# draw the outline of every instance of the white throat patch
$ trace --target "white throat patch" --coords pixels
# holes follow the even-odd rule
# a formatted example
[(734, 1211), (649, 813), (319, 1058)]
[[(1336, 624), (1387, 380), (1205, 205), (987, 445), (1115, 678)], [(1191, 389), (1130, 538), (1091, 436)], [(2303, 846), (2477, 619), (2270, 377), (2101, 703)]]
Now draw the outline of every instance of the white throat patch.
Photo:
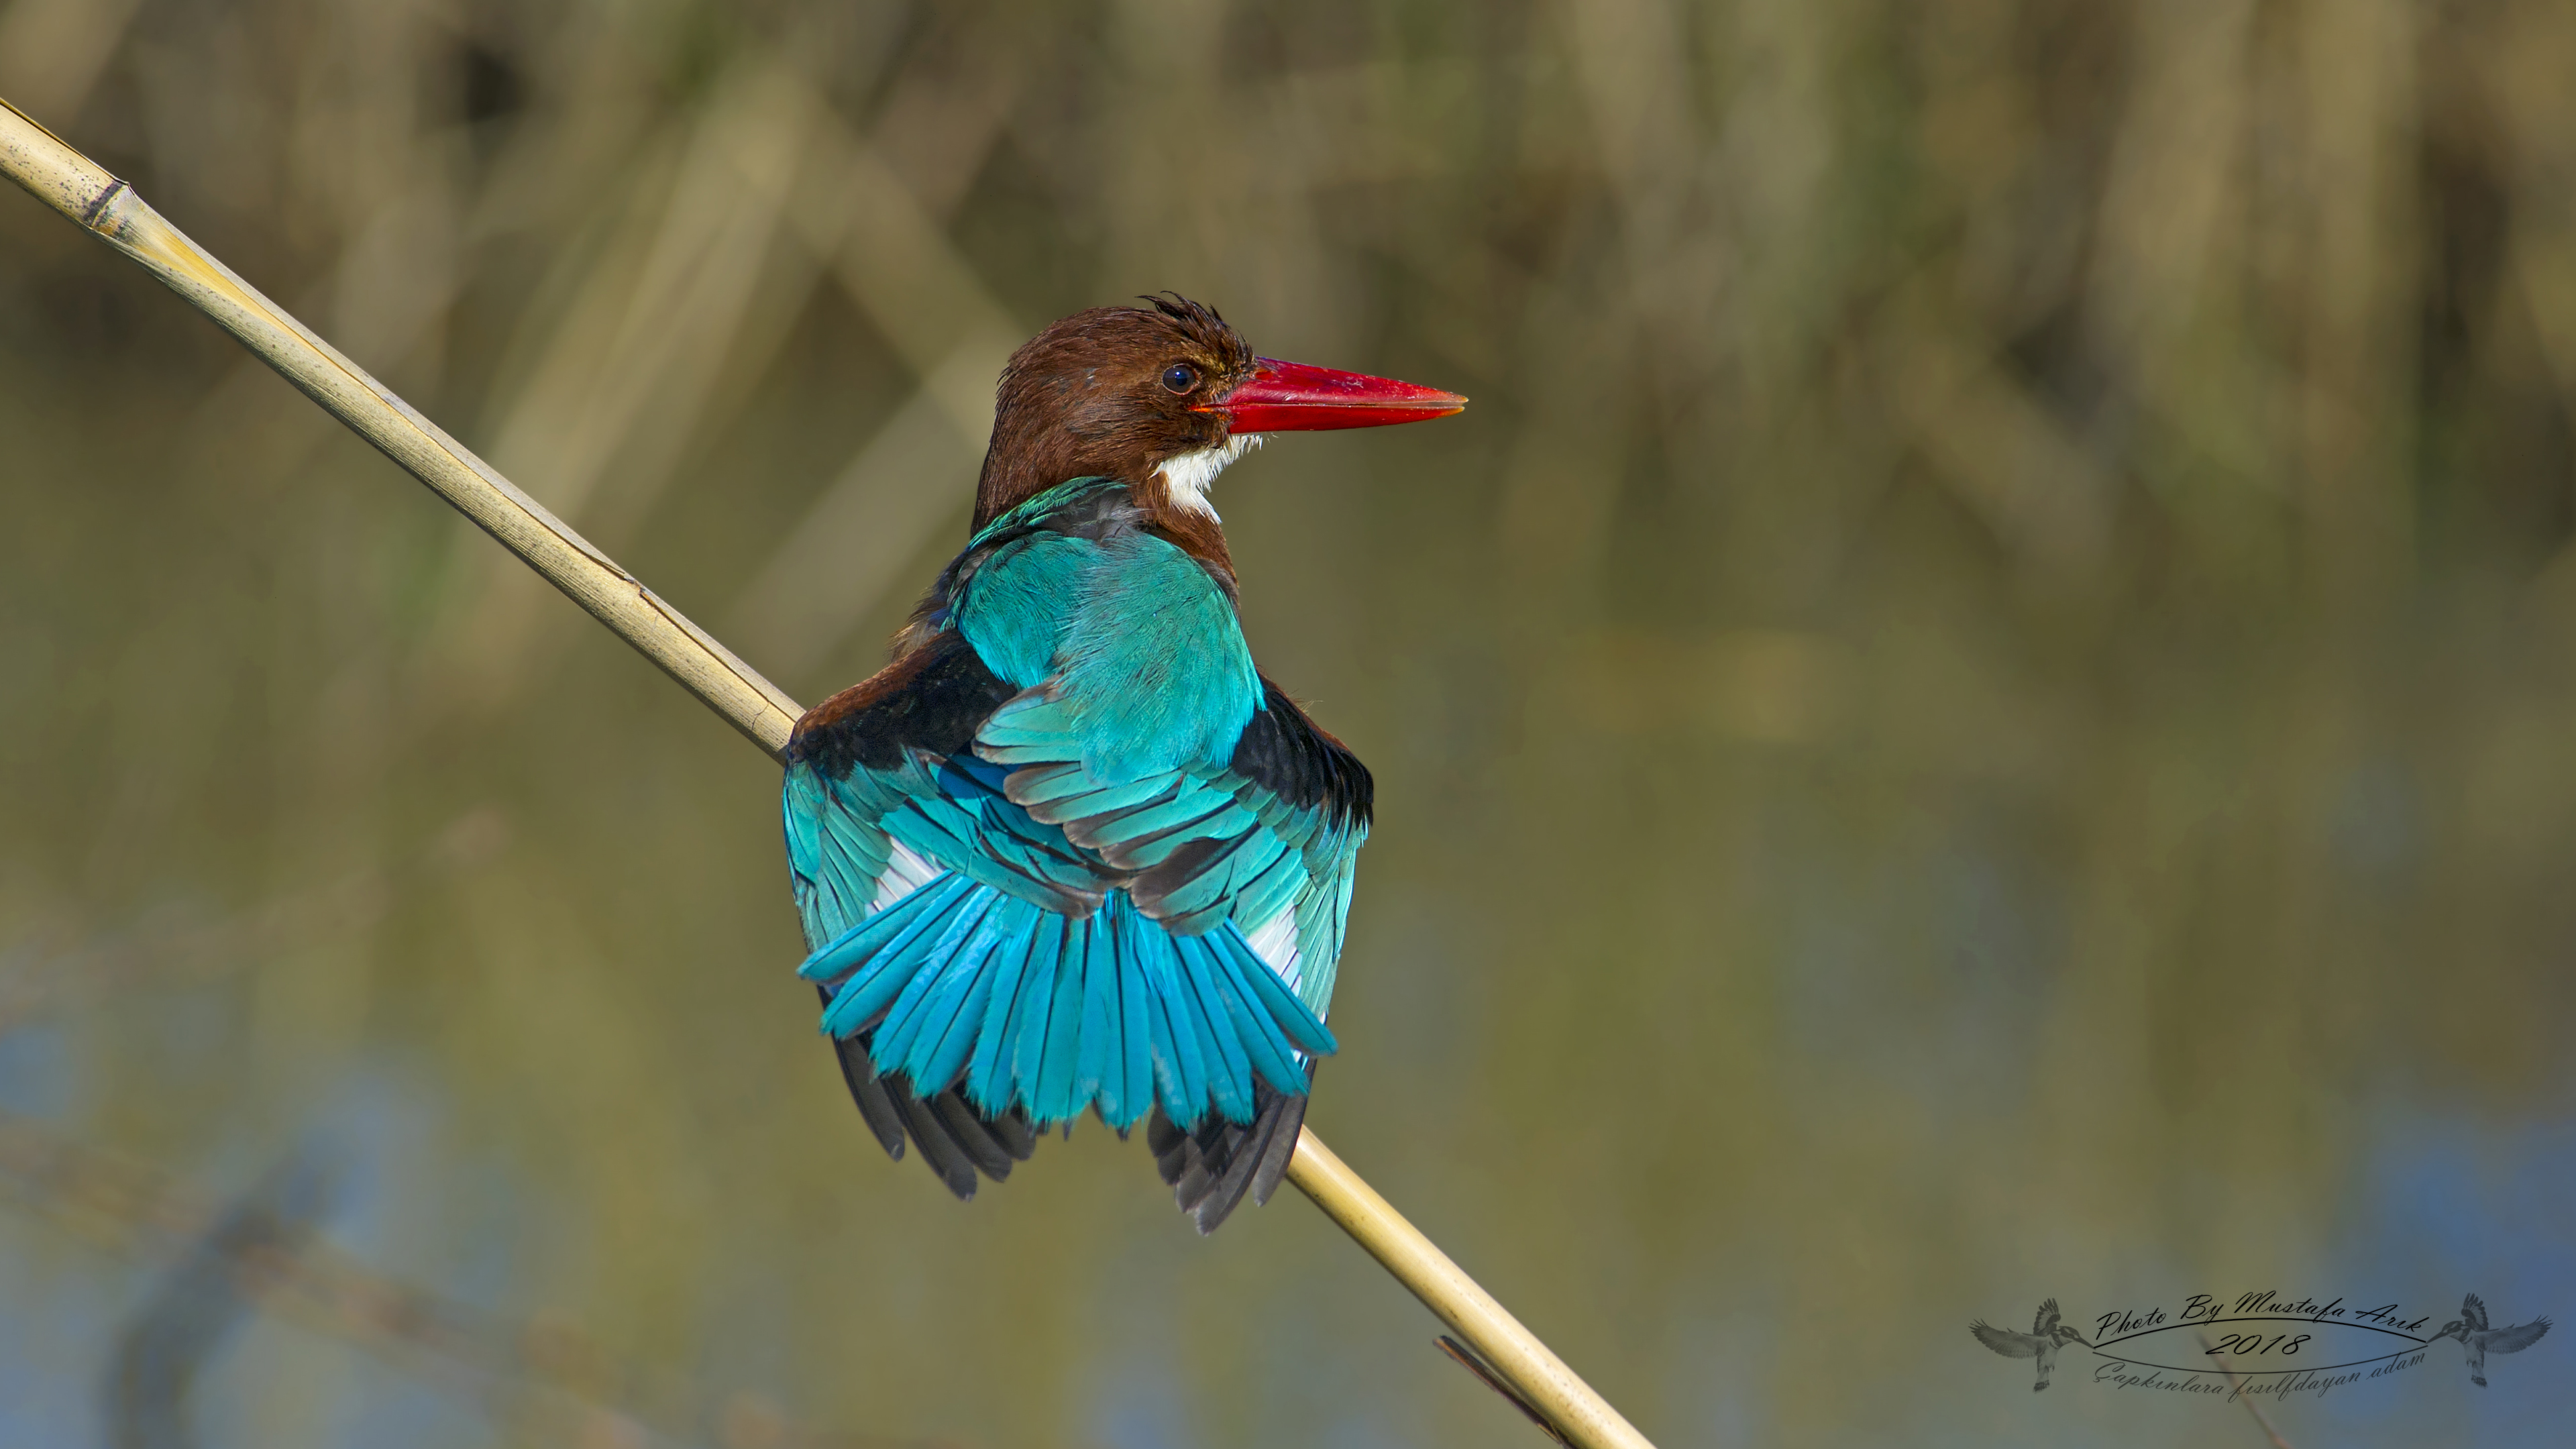
[(1233, 435), (1225, 443), (1168, 458), (1158, 469), (1176, 506), (1203, 514), (1212, 519), (1219, 517), (1205, 495), (1207, 488), (1225, 467), (1262, 443), (1262, 434)]

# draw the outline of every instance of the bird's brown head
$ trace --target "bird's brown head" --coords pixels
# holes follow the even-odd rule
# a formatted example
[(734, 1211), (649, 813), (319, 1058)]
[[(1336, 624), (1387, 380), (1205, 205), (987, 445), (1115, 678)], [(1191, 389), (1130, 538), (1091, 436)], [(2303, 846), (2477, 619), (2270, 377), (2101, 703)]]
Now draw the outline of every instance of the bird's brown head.
[(1268, 432), (1368, 426), (1447, 415), (1463, 408), (1466, 398), (1411, 384), (1260, 358), (1214, 309), (1170, 295), (1140, 307), (1095, 307), (1049, 326), (1010, 358), (998, 386), (995, 427), (979, 484), (975, 522), (979, 529), (1021, 502), (1059, 483), (1085, 476), (1116, 477), (1137, 489), (1159, 526), (1200, 556), (1223, 561), (1222, 535), (1203, 491), (1215, 475)]

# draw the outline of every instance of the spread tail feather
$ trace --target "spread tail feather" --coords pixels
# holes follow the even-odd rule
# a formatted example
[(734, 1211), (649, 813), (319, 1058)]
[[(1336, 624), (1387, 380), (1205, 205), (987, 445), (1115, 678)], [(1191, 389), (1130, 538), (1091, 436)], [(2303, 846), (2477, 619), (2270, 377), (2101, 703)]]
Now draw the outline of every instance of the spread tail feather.
[[(1201, 935), (1175, 935), (1115, 890), (1093, 914), (1073, 918), (955, 873), (944, 872), (816, 949), (799, 971), (827, 992), (822, 1026), (842, 1044), (845, 1075), (872, 1130), (895, 1153), (906, 1133), (921, 1142), (920, 1124), (901, 1097), (959, 1098), (937, 1171), (962, 1193), (957, 1162), (1003, 1174), (1015, 1156), (991, 1124), (1019, 1115), (1033, 1132), (1093, 1109), (1122, 1133), (1156, 1109), (1191, 1131), (1212, 1120), (1257, 1128), (1272, 1097), (1302, 1097), (1306, 1075), (1299, 1061), (1336, 1050), (1332, 1035), (1229, 921)], [(911, 1090), (895, 1095), (881, 1078), (902, 1076)]]

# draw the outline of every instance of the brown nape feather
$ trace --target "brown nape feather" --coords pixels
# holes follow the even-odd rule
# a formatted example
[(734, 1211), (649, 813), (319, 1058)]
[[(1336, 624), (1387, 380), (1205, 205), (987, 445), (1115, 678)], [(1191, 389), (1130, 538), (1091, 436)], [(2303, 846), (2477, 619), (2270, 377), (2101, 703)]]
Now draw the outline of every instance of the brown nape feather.
[[(1227, 442), (1225, 414), (1205, 409), (1250, 377), (1255, 360), (1248, 344), (1212, 309), (1174, 296), (1152, 300), (1151, 306), (1094, 308), (1056, 322), (1016, 352), (1004, 369), (997, 392), (995, 429), (979, 483), (975, 523), (979, 529), (1027, 498), (1074, 477), (1103, 476), (1127, 481), (1154, 515), (1154, 528), (1196, 556), (1230, 570), (1221, 533), (1212, 518), (1172, 506), (1156, 471), (1166, 459)], [(1196, 381), (1179, 392), (1165, 385), (1165, 373), (1177, 365), (1192, 369)]]

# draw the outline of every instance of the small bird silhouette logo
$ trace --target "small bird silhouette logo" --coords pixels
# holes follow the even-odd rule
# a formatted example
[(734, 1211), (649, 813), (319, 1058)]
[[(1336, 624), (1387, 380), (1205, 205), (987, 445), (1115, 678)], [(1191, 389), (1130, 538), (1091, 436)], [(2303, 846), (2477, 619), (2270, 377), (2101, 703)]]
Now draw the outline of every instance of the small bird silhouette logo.
[(1997, 1354), (2009, 1357), (2037, 1359), (2037, 1378), (2033, 1391), (2045, 1390), (2048, 1386), (2058, 1350), (2068, 1342), (2092, 1346), (2078, 1331), (2062, 1322), (2058, 1303), (2053, 1298), (2043, 1302), (2038, 1311), (2032, 1333), (2023, 1334), (1997, 1328), (1980, 1320), (1971, 1322), (1971, 1331), (1979, 1341)]
[(2478, 1295), (2472, 1293), (2465, 1296), (2461, 1318), (2447, 1323), (2428, 1340), (2427, 1344), (2449, 1336), (2459, 1339), (2464, 1346), (2467, 1366), (2472, 1382), (2481, 1387), (2488, 1384), (2483, 1372), (2486, 1353), (2512, 1354), (2527, 1348), (2543, 1337), (2552, 1325), (2546, 1315), (2527, 1323), (2490, 1330), (2487, 1310)]

